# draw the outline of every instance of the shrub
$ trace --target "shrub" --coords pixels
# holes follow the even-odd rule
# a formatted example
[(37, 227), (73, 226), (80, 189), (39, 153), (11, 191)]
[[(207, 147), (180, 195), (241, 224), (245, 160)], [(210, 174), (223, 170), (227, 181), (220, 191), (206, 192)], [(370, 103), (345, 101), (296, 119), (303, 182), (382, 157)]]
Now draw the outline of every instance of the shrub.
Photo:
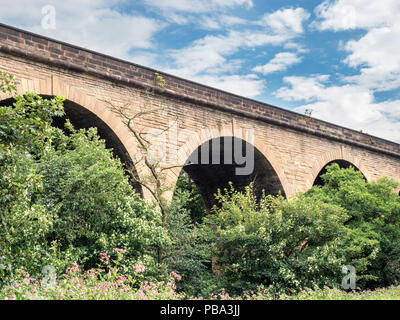
[(173, 199), (168, 208), (167, 230), (171, 241), (164, 251), (164, 257), (163, 262), (167, 265), (169, 272), (176, 272), (180, 274), (182, 279), (177, 285), (179, 292), (184, 292), (188, 295), (202, 297), (209, 297), (211, 293), (219, 288), (219, 280), (212, 272), (209, 256), (210, 241), (202, 230), (202, 220), (207, 213), (205, 207), (202, 197), (197, 187), (186, 173), (182, 171), (178, 179), (175, 190)]
[(218, 270), (227, 283), (227, 289), (234, 293), (240, 293), (244, 290), (254, 289), (258, 285), (263, 285), (277, 292), (304, 287), (311, 287), (328, 285), (335, 286), (340, 283), (343, 260), (339, 246), (341, 236), (346, 232), (343, 224), (348, 218), (343, 209), (338, 206), (327, 204), (320, 201), (310, 201), (301, 195), (294, 199), (287, 201), (282, 197), (262, 196), (258, 203), (250, 185), (243, 193), (238, 192), (233, 189), (218, 193), (217, 198), (219, 206), (214, 207), (215, 214), (208, 217), (206, 222), (208, 226), (208, 235), (213, 241), (213, 254), (216, 260), (216, 265)]
[(202, 220), (206, 213), (203, 201), (195, 186), (192, 184), (187, 176), (181, 175), (178, 181), (178, 185), (172, 202), (168, 211), (168, 230), (171, 242), (165, 251), (165, 256), (164, 261), (168, 266), (169, 270), (178, 273), (182, 276), (182, 280), (177, 284), (179, 291), (184, 292), (192, 296), (197, 296), (208, 297), (215, 290), (219, 288), (218, 284), (219, 280), (212, 272), (211, 265), (211, 260), (209, 256), (210, 242), (206, 233), (203, 233), (202, 224), (197, 222)]
[[(168, 237), (161, 225), (161, 215), (155, 206), (144, 201), (134, 191), (119, 159), (114, 157), (111, 150), (107, 150), (103, 141), (99, 139), (96, 129), (92, 128), (88, 130), (74, 130), (68, 125), (72, 132), (68, 136), (59, 131), (56, 136), (53, 150), (41, 158), (38, 165), (39, 171), (43, 177), (43, 192), (38, 197), (38, 203), (49, 208), (56, 208), (56, 215), (51, 231), (46, 235), (49, 242), (56, 242), (60, 251), (68, 250), (78, 253), (72, 256), (87, 269), (95, 266), (98, 262), (98, 256), (100, 252), (107, 252), (117, 247), (128, 250), (124, 260), (127, 264), (134, 264), (139, 260), (151, 260), (156, 250), (169, 242)], [(65, 263), (71, 263), (65, 258)]]
[(186, 209), (187, 213), (190, 216), (192, 224), (201, 223), (203, 219), (207, 214), (206, 208), (201, 194), (199, 190), (195, 184), (191, 179), (188, 174), (182, 171), (177, 181), (174, 194), (173, 203), (175, 203), (171, 206), (178, 206), (182, 208)]
[(36, 202), (36, 194), (42, 190), (41, 176), (36, 167), (37, 160), (51, 148), (51, 138), (54, 128), (51, 127), (51, 118), (63, 114), (62, 102), (63, 98), (59, 97), (52, 99), (44, 99), (33, 93), (27, 93), (23, 95), (17, 95), (13, 77), (0, 73), (0, 90), (14, 96), (13, 104), (9, 106), (0, 106), (0, 218), (1, 222), (0, 233), (0, 283), (12, 275), (15, 269), (22, 265), (36, 269), (42, 265), (43, 258), (46, 254), (44, 234), (51, 228), (54, 216), (52, 209), (41, 205)]
[(142, 200), (133, 190), (120, 162), (99, 138), (95, 129), (76, 131), (69, 122), (66, 123), (67, 133), (52, 126), (52, 117), (63, 115), (63, 98), (44, 99), (34, 93), (17, 94), (11, 77), (0, 73), (0, 90), (6, 91), (15, 98), (11, 106), (0, 106), (0, 281), (5, 281), (21, 268), (35, 276), (40, 274), (43, 266), (52, 264), (59, 272), (74, 260), (86, 268), (96, 266), (99, 252), (112, 252), (112, 248), (122, 248), (128, 250), (122, 262), (127, 266), (136, 263), (140, 260), (147, 264), (148, 275), (154, 277), (159, 276), (159, 269), (166, 270), (154, 262), (155, 251), (169, 242), (168, 236), (161, 224), (161, 216), (154, 205)]
[(326, 203), (341, 206), (350, 217), (345, 223), (348, 232), (342, 241), (346, 263), (354, 266), (357, 273), (358, 285), (366, 288), (391, 285), (400, 280), (400, 198), (394, 191), (398, 184), (391, 179), (383, 178), (373, 182), (366, 182), (362, 174), (351, 167), (347, 169), (341, 169), (338, 164), (333, 164), (327, 168), (327, 172), (322, 177), (324, 186), (314, 187), (305, 194), (312, 201), (322, 201)]

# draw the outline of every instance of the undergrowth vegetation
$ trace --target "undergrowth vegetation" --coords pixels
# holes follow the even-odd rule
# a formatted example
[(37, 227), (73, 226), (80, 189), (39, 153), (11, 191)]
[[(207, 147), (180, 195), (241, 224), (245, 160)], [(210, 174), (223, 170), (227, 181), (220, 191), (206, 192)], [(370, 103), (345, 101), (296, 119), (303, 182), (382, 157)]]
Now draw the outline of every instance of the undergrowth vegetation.
[[(330, 165), (322, 178), (325, 183), (288, 200), (280, 196), (263, 195), (255, 198), (252, 185), (237, 191), (231, 186), (215, 194), (217, 204), (207, 213), (200, 193), (187, 174), (182, 173), (173, 198), (166, 211), (166, 224), (156, 205), (143, 199), (135, 192), (121, 162), (98, 136), (96, 129), (78, 130), (67, 120), (63, 130), (52, 125), (54, 118), (64, 116), (63, 97), (45, 99), (33, 93), (18, 95), (12, 77), (1, 73), (0, 90), (13, 96), (13, 102), (0, 108), (0, 299), (257, 299), (343, 299), (398, 298), (400, 290), (396, 287), (400, 274), (400, 198), (394, 191), (399, 185), (388, 177), (369, 183), (355, 168), (342, 169), (336, 164)], [(350, 293), (341, 290), (343, 265), (353, 265), (356, 271), (357, 289)]]

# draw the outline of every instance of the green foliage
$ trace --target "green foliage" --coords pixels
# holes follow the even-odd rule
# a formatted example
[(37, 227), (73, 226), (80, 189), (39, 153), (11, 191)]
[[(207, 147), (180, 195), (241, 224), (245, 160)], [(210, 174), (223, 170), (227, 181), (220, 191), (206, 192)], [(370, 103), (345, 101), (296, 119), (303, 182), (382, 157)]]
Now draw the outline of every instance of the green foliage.
[[(171, 272), (169, 276), (168, 282), (142, 282), (144, 266), (140, 264), (133, 266), (136, 271), (132, 274), (126, 274), (120, 271), (118, 261), (113, 260), (107, 265), (84, 271), (77, 263), (73, 263), (63, 274), (51, 279), (35, 279), (23, 270), (17, 273), (10, 283), (0, 290), (0, 300), (7, 300), (159, 300), (182, 300), (193, 299), (193, 296), (177, 292), (176, 287), (182, 281), (178, 274)], [(378, 289), (374, 291), (346, 292), (335, 288), (331, 289), (326, 287), (314, 289), (304, 288), (293, 294), (283, 294), (277, 295), (273, 292), (260, 286), (253, 291), (244, 293), (240, 296), (231, 296), (224, 290), (217, 294), (209, 295), (208, 300), (284, 300), (400, 300), (400, 287), (392, 287)], [(135, 285), (141, 281), (140, 287)]]
[[(312, 290), (310, 289), (303, 289), (298, 293), (294, 295), (281, 295), (278, 299), (285, 300), (400, 300), (400, 287), (391, 286), (387, 288), (379, 288), (373, 291), (369, 290), (360, 291), (356, 292), (348, 292), (335, 288), (325, 288)], [(258, 297), (262, 298), (265, 296), (261, 295)]]
[[(64, 115), (62, 97), (45, 99), (33, 93), (17, 94), (13, 77), (0, 72), (0, 90), (13, 96), (12, 106), (0, 106), (0, 278), (1, 296), (17, 299), (40, 298), (131, 298), (135, 299), (180, 298), (190, 296), (231, 299), (230, 294), (240, 294), (245, 299), (268, 299), (297, 291), (297, 295), (281, 296), (286, 299), (341, 296), (342, 292), (329, 288), (298, 292), (302, 288), (340, 287), (342, 276), (341, 269), (344, 264), (356, 267), (358, 287), (366, 288), (391, 285), (400, 280), (400, 197), (393, 191), (398, 184), (387, 177), (369, 184), (355, 168), (342, 169), (336, 164), (329, 166), (322, 178), (325, 184), (289, 200), (265, 195), (257, 200), (250, 185), (242, 193), (231, 189), (216, 194), (218, 203), (208, 215), (199, 191), (187, 174), (183, 173), (178, 181), (173, 201), (165, 209), (165, 222), (154, 204), (144, 201), (134, 191), (120, 161), (108, 150), (95, 129), (77, 130), (67, 120), (64, 131), (52, 126), (52, 117)], [(48, 292), (26, 273), (39, 277), (44, 265), (52, 265), (59, 274), (72, 264), (56, 291)], [(164, 85), (162, 76), (155, 74), (160, 86)], [(107, 274), (96, 268), (105, 263)], [(74, 287), (78, 280), (85, 284), (81, 289)], [(106, 263), (108, 258), (117, 264), (112, 267)], [(161, 251), (165, 264), (158, 263)], [(99, 284), (108, 290), (103, 292), (98, 289)], [(24, 268), (22, 277), (17, 273)], [(175, 280), (182, 277), (175, 286)]]
[(214, 207), (215, 214), (207, 217), (208, 234), (213, 240), (212, 254), (216, 257), (216, 265), (228, 284), (228, 289), (235, 293), (240, 293), (244, 290), (252, 289), (261, 284), (269, 287), (279, 292), (283, 290), (328, 285), (334, 286), (339, 284), (341, 266), (343, 262), (338, 245), (340, 238), (345, 232), (343, 224), (348, 218), (340, 207), (326, 204), (320, 201), (310, 202), (303, 196), (287, 201), (281, 197), (264, 196), (257, 202), (251, 186), (241, 193), (232, 189), (217, 193), (218, 206)]
[(63, 105), (64, 97), (57, 97), (53, 99), (44, 99), (33, 92), (28, 92), (23, 95), (13, 94), (13, 106), (0, 106), (0, 159), (4, 159), (9, 151), (15, 148), (23, 149), (33, 155), (39, 156), (50, 148), (51, 142), (51, 136), (54, 129), (51, 125), (52, 116), (63, 116)]
[(341, 269), (343, 265), (354, 265), (357, 273), (357, 286), (363, 288), (392, 285), (399, 280), (399, 197), (393, 190), (398, 186), (394, 181), (384, 178), (376, 182), (367, 183), (362, 174), (353, 168), (340, 169), (338, 165), (332, 164), (323, 177), (325, 185), (320, 187), (314, 187), (308, 192), (288, 201), (280, 197), (263, 196), (258, 203), (249, 187), (244, 194), (231, 189), (217, 195), (218, 204), (211, 215), (204, 218), (195, 225), (191, 224), (196, 206), (192, 206), (199, 196), (188, 177), (184, 177), (179, 183), (179, 188), (171, 214), (176, 220), (169, 228), (175, 251), (171, 256), (172, 266), (183, 275), (183, 280), (180, 284), (180, 288), (195, 295), (206, 295), (224, 287), (232, 293), (239, 294), (246, 290), (253, 290), (261, 284), (268, 288), (269, 294), (278, 294), (305, 287), (340, 287), (343, 275)]
[(8, 94), (13, 95), (15, 94), (17, 90), (16, 86), (17, 84), (14, 79), (14, 76), (0, 71), (0, 91)]
[(0, 238), (0, 280), (11, 275), (16, 266), (29, 265), (33, 269), (41, 268), (42, 245), (39, 244), (44, 242), (43, 234), (48, 231), (52, 224), (53, 216), (53, 212), (40, 205), (35, 204), (33, 195), (41, 189), (41, 178), (34, 168), (35, 163), (29, 155), (21, 150), (14, 149), (7, 157), (7, 160), (0, 165), (0, 215), (1, 219)]
[[(192, 198), (185, 195), (197, 196), (196, 192), (192, 193), (192, 186), (188, 186), (191, 188), (181, 190), (186, 192), (178, 193), (183, 196), (175, 197), (169, 208), (168, 217), (168, 229), (171, 241), (171, 245), (166, 248), (164, 261), (168, 266), (170, 271), (176, 272), (182, 276), (182, 280), (178, 284), (178, 289), (189, 295), (207, 297), (215, 290), (219, 288), (219, 279), (213, 274), (211, 269), (210, 242), (201, 224), (193, 223), (193, 214), (189, 208), (196, 208), (193, 204), (184, 200)], [(200, 215), (205, 216), (205, 211)]]
[(5, 280), (13, 275), (17, 269), (22, 268), (34, 275), (40, 274), (43, 265), (52, 265), (60, 271), (73, 261), (77, 261), (87, 268), (95, 266), (100, 252), (112, 252), (112, 248), (122, 248), (127, 250), (123, 263), (131, 265), (141, 260), (149, 265), (148, 272), (153, 274), (158, 267), (154, 262), (155, 251), (169, 242), (168, 236), (161, 224), (161, 215), (153, 205), (142, 200), (133, 190), (120, 162), (99, 138), (95, 129), (75, 131), (68, 121), (65, 126), (71, 131), (67, 134), (51, 125), (53, 117), (63, 115), (63, 98), (44, 99), (34, 93), (15, 94), (15, 85), (2, 80), (0, 88), (14, 93), (14, 105), (0, 107), (0, 217), (1, 221), (0, 238), (0, 280)]
[(207, 213), (202, 197), (197, 187), (186, 173), (183, 170), (178, 179), (176, 186), (173, 200), (169, 207), (168, 214), (168, 229), (170, 237), (172, 241), (171, 245), (166, 249), (164, 262), (168, 264), (169, 270), (179, 273), (182, 277), (182, 281), (177, 284), (179, 290), (192, 296), (203, 297), (208, 297), (214, 292), (221, 288), (221, 279), (212, 272), (212, 258), (210, 254), (211, 243), (207, 233), (204, 231), (203, 220)]
[(36, 203), (36, 194), (42, 191), (41, 176), (36, 167), (37, 159), (49, 151), (53, 129), (50, 123), (52, 116), (63, 115), (62, 103), (63, 97), (47, 100), (33, 93), (27, 93), (23, 95), (17, 95), (15, 89), (12, 76), (0, 74), (0, 90), (13, 96), (14, 101), (12, 106), (0, 106), (0, 220), (1, 225), (0, 232), (0, 281), (11, 275), (16, 266), (28, 265), (35, 269), (42, 265), (41, 261), (45, 250), (41, 244), (44, 240), (44, 234), (48, 231), (52, 224), (54, 213), (51, 209)]
[(129, 250), (125, 257), (128, 263), (132, 263), (167, 243), (168, 239), (161, 225), (161, 215), (153, 206), (143, 201), (133, 190), (119, 160), (113, 156), (111, 150), (107, 150), (103, 141), (99, 139), (96, 129), (74, 131), (69, 123), (68, 126), (72, 131), (68, 136), (59, 131), (56, 136), (53, 150), (40, 159), (38, 167), (43, 177), (43, 191), (38, 202), (46, 207), (56, 208), (57, 215), (51, 231), (48, 235), (49, 241), (56, 241), (62, 251), (72, 246), (81, 250), (79, 262), (84, 263), (86, 268), (94, 266), (97, 262), (97, 258), (100, 252), (107, 252), (115, 248), (121, 248)]
[(156, 72), (155, 74), (156, 78), (157, 85), (162, 88), (165, 87), (166, 83), (166, 82), (163, 76)]
[(197, 223), (201, 223), (203, 218), (207, 213), (205, 206), (204, 201), (200, 192), (195, 184), (191, 179), (188, 174), (182, 171), (178, 179), (176, 184), (173, 202), (176, 207), (187, 210), (193, 224)]
[(361, 173), (352, 168), (342, 169), (336, 164), (331, 164), (322, 178), (325, 184), (320, 187), (314, 187), (306, 194), (310, 201), (318, 201), (341, 206), (349, 216), (346, 226), (348, 230), (347, 236), (342, 239), (346, 263), (355, 266), (357, 273), (358, 285), (365, 287), (387, 286), (400, 280), (400, 202), (400, 198), (394, 191), (398, 184), (391, 179), (385, 178), (370, 183), (366, 182)]

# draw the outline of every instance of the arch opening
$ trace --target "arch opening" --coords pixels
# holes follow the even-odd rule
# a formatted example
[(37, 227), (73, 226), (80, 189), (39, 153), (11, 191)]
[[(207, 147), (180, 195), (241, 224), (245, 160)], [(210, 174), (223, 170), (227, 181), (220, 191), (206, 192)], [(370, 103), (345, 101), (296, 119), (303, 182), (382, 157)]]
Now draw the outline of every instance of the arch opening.
[(261, 197), (263, 190), (267, 194), (278, 195), (279, 193), (286, 197), (282, 184), (277, 174), (271, 164), (261, 152), (251, 144), (239, 138), (226, 136), (212, 139), (204, 143), (195, 150), (189, 157), (184, 166), (182, 171), (187, 174), (197, 187), (204, 201), (208, 213), (216, 203), (214, 195), (219, 189), (229, 188), (230, 181), (235, 189), (235, 190), (242, 191), (252, 182), (254, 187), (254, 192), (257, 198)]
[(340, 168), (345, 169), (352, 167), (357, 171), (359, 171), (363, 176), (365, 181), (367, 181), (366, 177), (365, 176), (360, 169), (350, 162), (342, 159), (339, 159), (331, 161), (324, 166), (320, 171), (316, 177), (314, 181), (313, 186), (323, 186), (324, 184), (324, 180), (323, 182), (322, 175), (324, 175), (327, 171), (327, 167), (335, 163), (337, 163), (338, 164)]

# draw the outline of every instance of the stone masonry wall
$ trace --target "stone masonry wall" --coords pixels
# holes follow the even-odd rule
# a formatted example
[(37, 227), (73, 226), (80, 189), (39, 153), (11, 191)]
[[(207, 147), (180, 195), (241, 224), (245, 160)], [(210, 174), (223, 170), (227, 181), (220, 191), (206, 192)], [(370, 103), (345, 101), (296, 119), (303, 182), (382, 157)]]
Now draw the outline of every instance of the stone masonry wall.
[[(167, 82), (165, 88), (156, 87), (156, 71), (130, 63), (2, 25), (0, 25), (0, 71), (7, 72), (15, 75), (20, 84), (18, 88), (21, 93), (28, 90), (44, 95), (61, 95), (94, 113), (113, 130), (132, 158), (137, 154), (136, 142), (119, 118), (107, 109), (106, 100), (118, 105), (129, 104), (133, 111), (139, 110), (141, 106), (162, 106), (167, 111), (161, 116), (149, 117), (142, 122), (147, 129), (168, 128), (174, 120), (178, 119), (178, 138), (176, 143), (180, 163), (184, 163), (193, 151), (205, 141), (219, 136), (234, 135), (246, 140), (246, 131), (253, 130), (256, 138), (251, 142), (269, 161), (277, 174), (286, 194), (291, 197), (298, 191), (304, 191), (311, 187), (319, 171), (330, 161), (341, 159), (349, 161), (359, 169), (369, 181), (387, 175), (400, 181), (400, 145), (325, 122), (188, 81), (161, 73)], [(168, 178), (171, 185), (175, 184), (180, 168), (170, 170)], [(8, 97), (0, 94), (0, 100)], [(145, 198), (149, 196), (145, 191)]]

